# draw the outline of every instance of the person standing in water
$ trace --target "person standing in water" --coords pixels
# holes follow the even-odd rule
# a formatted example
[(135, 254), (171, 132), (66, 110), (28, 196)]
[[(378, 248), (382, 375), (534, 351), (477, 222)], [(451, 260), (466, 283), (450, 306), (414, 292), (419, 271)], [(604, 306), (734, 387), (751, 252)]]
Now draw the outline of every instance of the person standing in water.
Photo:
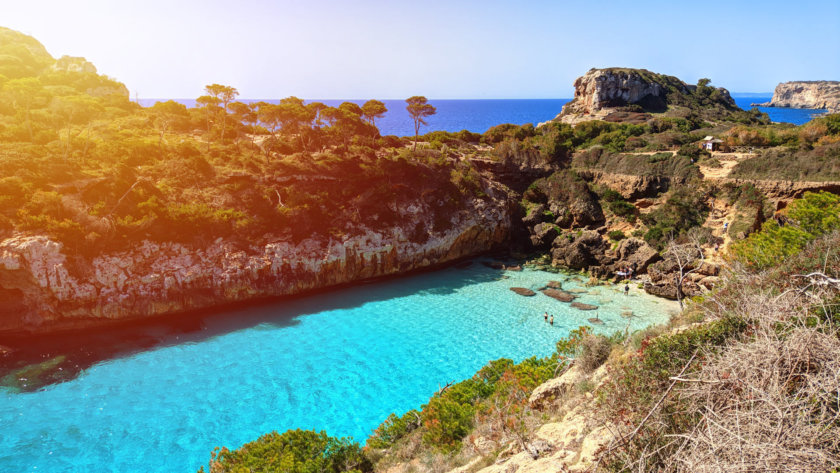
[(547, 310), (544, 314), (544, 319), (547, 323), (548, 321), (548, 315)]
[(550, 325), (554, 326), (553, 325), (554, 318), (553, 314), (550, 317)]
[(624, 291), (625, 296), (627, 296), (629, 293), (629, 284), (625, 284)]

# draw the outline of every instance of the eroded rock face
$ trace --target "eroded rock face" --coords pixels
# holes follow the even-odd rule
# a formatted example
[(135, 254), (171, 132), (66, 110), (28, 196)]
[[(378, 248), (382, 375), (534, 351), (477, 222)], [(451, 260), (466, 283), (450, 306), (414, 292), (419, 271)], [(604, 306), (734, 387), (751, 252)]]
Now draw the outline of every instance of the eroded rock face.
[(627, 238), (619, 242), (617, 250), (618, 258), (616, 265), (617, 269), (630, 267), (636, 273), (645, 272), (649, 265), (661, 259), (659, 253), (652, 247), (643, 240), (636, 238)]
[(647, 112), (658, 113), (668, 111), (671, 106), (680, 106), (696, 110), (700, 110), (707, 106), (709, 99), (722, 110), (739, 110), (728, 91), (723, 88), (710, 87), (707, 82), (701, 86), (689, 85), (676, 77), (660, 74), (643, 69), (621, 68), (607, 68), (605, 69), (592, 69), (575, 81), (575, 92), (574, 99), (563, 107), (562, 112), (553, 120), (573, 125), (589, 120), (624, 121), (640, 123), (648, 118)]
[(17, 236), (0, 242), (0, 294), (19, 295), (16, 310), (0, 312), (0, 330), (48, 330), (54, 327), (87, 326), (102, 320), (161, 315), (263, 297), (281, 296), (371, 278), (407, 272), (486, 251), (508, 240), (511, 219), (510, 208), (501, 200), (477, 201), (454, 216), (448, 230), (432, 234), (422, 244), (407, 237), (410, 230), (398, 226), (385, 231), (374, 231), (341, 240), (312, 237), (297, 243), (267, 239), (244, 249), (221, 239), (206, 247), (201, 248), (175, 243), (142, 241), (134, 250), (102, 255), (84, 263), (84, 268), (70, 267), (60, 244), (42, 236)]
[(559, 266), (564, 266), (573, 269), (590, 269), (591, 266), (599, 266), (613, 262), (607, 257), (606, 253), (609, 248), (609, 244), (604, 240), (598, 232), (594, 231), (585, 231), (571, 241), (564, 235), (559, 236), (554, 242), (554, 248), (552, 252), (552, 264)]
[(646, 80), (636, 71), (632, 70), (610, 69), (590, 69), (585, 75), (578, 78), (574, 84), (575, 90), (574, 99), (563, 107), (561, 115), (568, 116), (576, 114), (591, 115), (606, 108), (637, 103), (648, 97), (664, 101), (665, 92), (660, 84)]
[(769, 107), (825, 109), (832, 113), (840, 113), (840, 81), (793, 81), (778, 84), (770, 102), (753, 105)]

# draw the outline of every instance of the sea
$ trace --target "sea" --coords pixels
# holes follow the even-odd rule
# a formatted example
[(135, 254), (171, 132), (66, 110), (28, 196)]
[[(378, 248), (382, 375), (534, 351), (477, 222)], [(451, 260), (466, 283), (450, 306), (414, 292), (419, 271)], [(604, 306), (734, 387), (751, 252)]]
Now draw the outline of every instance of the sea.
[[(437, 113), (426, 119), (428, 125), (421, 127), (420, 134), (439, 130), (453, 132), (464, 130), (477, 133), (483, 133), (493, 126), (506, 123), (521, 125), (530, 123), (535, 125), (555, 118), (570, 99), (522, 99), (440, 100), (430, 99), (429, 103), (437, 108)], [(375, 122), (382, 135), (414, 136), (413, 121), (405, 109), (406, 103), (401, 100), (382, 100), (388, 110), (384, 117)], [(819, 110), (759, 107), (760, 111), (768, 113), (772, 122), (783, 122), (800, 125), (826, 112)], [(737, 105), (748, 111), (753, 103), (769, 102), (773, 93), (761, 94), (731, 94)], [(330, 106), (337, 106), (343, 102), (350, 102), (362, 105), (366, 100), (323, 100), (313, 99), (305, 102), (318, 101)], [(139, 104), (147, 107), (162, 99), (140, 99)], [(174, 99), (178, 102), (190, 107), (196, 106), (193, 99)], [(241, 100), (246, 103), (255, 102), (259, 100)], [(276, 104), (279, 100), (265, 100)]]
[[(506, 357), (516, 360), (553, 354), (556, 342), (578, 326), (589, 325), (598, 333), (630, 332), (667, 321), (678, 308), (675, 302), (652, 297), (633, 285), (628, 296), (616, 285), (586, 287), (583, 275), (555, 274), (526, 268), (522, 271), (497, 271), (477, 260), (471, 264), (347, 287), (309, 296), (203, 315), (186, 323), (177, 317), (123, 330), (88, 331), (51, 342), (35, 341), (18, 348), (24, 352), (42, 353), (41, 359), (0, 378), (0, 472), (86, 472), (152, 473), (193, 472), (207, 463), (214, 447), (237, 448), (265, 433), (297, 428), (323, 430), (333, 436), (351, 436), (361, 443), (392, 412), (400, 414), (424, 404), (441, 386), (470, 377), (490, 360)], [(519, 286), (537, 291), (553, 280), (561, 282), (564, 289), (580, 294), (578, 301), (599, 306), (596, 310), (582, 311), (539, 293), (528, 298), (509, 290)], [(554, 316), (554, 325), (544, 322), (545, 311)]]

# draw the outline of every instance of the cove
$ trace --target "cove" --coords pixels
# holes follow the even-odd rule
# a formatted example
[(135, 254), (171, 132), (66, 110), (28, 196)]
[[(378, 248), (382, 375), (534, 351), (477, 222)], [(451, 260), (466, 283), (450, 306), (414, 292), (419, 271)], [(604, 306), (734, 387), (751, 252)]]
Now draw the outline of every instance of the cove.
[[(600, 333), (639, 329), (667, 321), (676, 304), (651, 297), (634, 288), (626, 297), (621, 286), (583, 287), (584, 277), (533, 271), (498, 271), (476, 262), (465, 268), (451, 268), (384, 281), (358, 285), (316, 295), (204, 316), (187, 330), (164, 324), (149, 326), (126, 347), (120, 337), (103, 335), (86, 343), (83, 360), (76, 351), (53, 350), (11, 380), (7, 375), (0, 390), (0, 472), (193, 472), (208, 461), (211, 450), (218, 445), (235, 448), (273, 430), (312, 428), (338, 436), (352, 436), (360, 443), (391, 412), (401, 413), (424, 403), (442, 384), (467, 378), (490, 360), (504, 357), (516, 360), (551, 354), (557, 340), (597, 315), (604, 323), (593, 328)], [(525, 287), (536, 291), (552, 280), (561, 281), (564, 289), (579, 293), (579, 302), (600, 306), (597, 311), (581, 311), (539, 293), (532, 297), (517, 296), (509, 287)], [(32, 388), (37, 379), (19, 379), (39, 375), (39, 371), (49, 371), (52, 382)], [(545, 310), (556, 317), (553, 327), (542, 321)]]

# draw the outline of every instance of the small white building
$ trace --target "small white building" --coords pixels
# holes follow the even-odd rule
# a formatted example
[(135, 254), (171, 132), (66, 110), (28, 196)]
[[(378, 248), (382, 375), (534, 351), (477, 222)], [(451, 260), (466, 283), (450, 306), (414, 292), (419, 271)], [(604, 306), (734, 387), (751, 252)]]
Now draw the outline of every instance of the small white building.
[(710, 135), (705, 137), (700, 144), (700, 148), (709, 151), (723, 151), (724, 146), (723, 144), (723, 140), (717, 139)]

